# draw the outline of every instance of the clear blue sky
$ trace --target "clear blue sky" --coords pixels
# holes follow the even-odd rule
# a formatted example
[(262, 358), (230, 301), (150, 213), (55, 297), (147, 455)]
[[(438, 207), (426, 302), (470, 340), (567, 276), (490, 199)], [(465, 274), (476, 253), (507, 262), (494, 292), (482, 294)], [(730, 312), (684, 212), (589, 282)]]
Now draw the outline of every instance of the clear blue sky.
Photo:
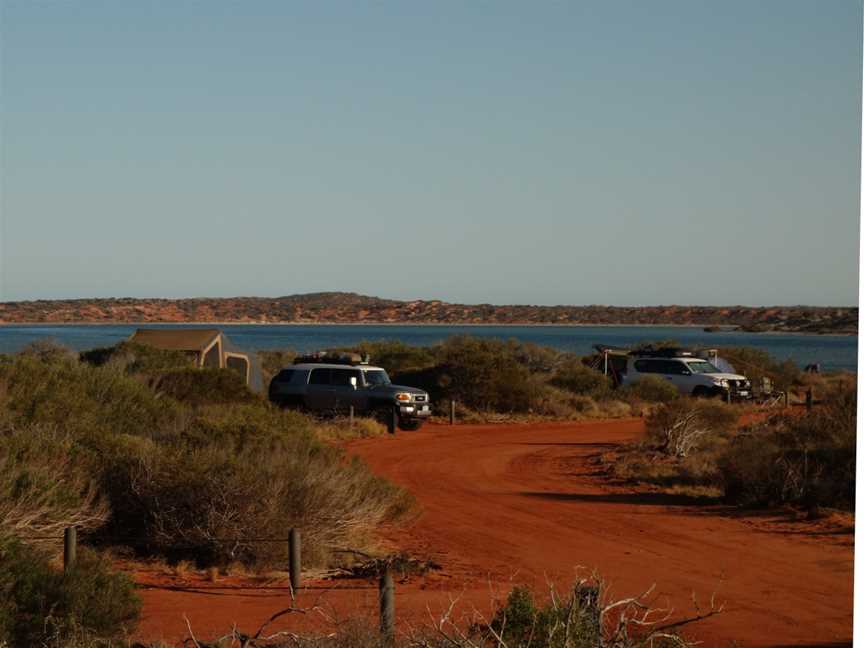
[(268, 296), (338, 289), (394, 298), (436, 298), (461, 302), (608, 304), (858, 304), (858, 283), (862, 8), (858, 1), (470, 2), (201, 2), (3, 1), (0, 5), (2, 61), (2, 203), (0, 300), (109, 296)]

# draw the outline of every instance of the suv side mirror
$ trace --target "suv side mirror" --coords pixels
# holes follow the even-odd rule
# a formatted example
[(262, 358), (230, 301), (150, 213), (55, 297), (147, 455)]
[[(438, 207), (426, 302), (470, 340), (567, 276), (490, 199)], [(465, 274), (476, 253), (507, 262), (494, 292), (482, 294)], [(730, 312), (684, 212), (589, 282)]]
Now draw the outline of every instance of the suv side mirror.
[(682, 369), (681, 374), (687, 376), (688, 376), (692, 375), (692, 372), (690, 370), (686, 369)]
[(351, 386), (355, 389), (357, 389), (357, 379), (355, 376), (351, 376), (350, 378), (350, 382)]

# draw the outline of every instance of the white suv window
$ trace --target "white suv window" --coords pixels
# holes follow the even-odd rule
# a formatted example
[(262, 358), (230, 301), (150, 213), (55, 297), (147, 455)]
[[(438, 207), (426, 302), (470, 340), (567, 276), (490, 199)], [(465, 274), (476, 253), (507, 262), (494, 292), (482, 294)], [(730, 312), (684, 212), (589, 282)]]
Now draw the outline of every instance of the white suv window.
[(645, 359), (643, 360), (637, 360), (634, 364), (635, 369), (640, 373), (652, 373), (668, 375), (682, 375), (687, 369), (684, 362), (673, 360)]
[(709, 362), (703, 360), (699, 361), (691, 361), (687, 363), (692, 373), (701, 373), (705, 374), (712, 373), (720, 373), (719, 369)]

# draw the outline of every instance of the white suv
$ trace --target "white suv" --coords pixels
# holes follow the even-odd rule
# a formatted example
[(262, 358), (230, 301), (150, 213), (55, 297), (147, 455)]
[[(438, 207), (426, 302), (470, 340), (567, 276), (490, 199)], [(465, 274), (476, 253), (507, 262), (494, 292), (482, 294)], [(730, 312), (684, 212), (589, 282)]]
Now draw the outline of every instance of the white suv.
[(710, 362), (691, 353), (687, 355), (679, 354), (663, 357), (653, 355), (628, 355), (626, 370), (621, 377), (621, 385), (632, 384), (645, 376), (654, 375), (670, 381), (682, 394), (706, 397), (711, 397), (729, 394), (735, 399), (745, 399), (751, 396), (751, 382), (744, 376), (731, 373), (724, 373)]

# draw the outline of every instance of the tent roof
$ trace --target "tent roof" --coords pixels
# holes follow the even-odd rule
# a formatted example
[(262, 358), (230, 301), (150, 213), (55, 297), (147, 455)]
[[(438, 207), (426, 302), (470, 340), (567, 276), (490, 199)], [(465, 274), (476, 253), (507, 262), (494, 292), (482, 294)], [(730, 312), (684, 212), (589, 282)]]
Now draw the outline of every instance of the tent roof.
[(222, 332), (218, 329), (167, 329), (159, 328), (157, 329), (139, 329), (131, 336), (130, 341), (143, 344), (165, 350), (194, 351), (205, 351)]

